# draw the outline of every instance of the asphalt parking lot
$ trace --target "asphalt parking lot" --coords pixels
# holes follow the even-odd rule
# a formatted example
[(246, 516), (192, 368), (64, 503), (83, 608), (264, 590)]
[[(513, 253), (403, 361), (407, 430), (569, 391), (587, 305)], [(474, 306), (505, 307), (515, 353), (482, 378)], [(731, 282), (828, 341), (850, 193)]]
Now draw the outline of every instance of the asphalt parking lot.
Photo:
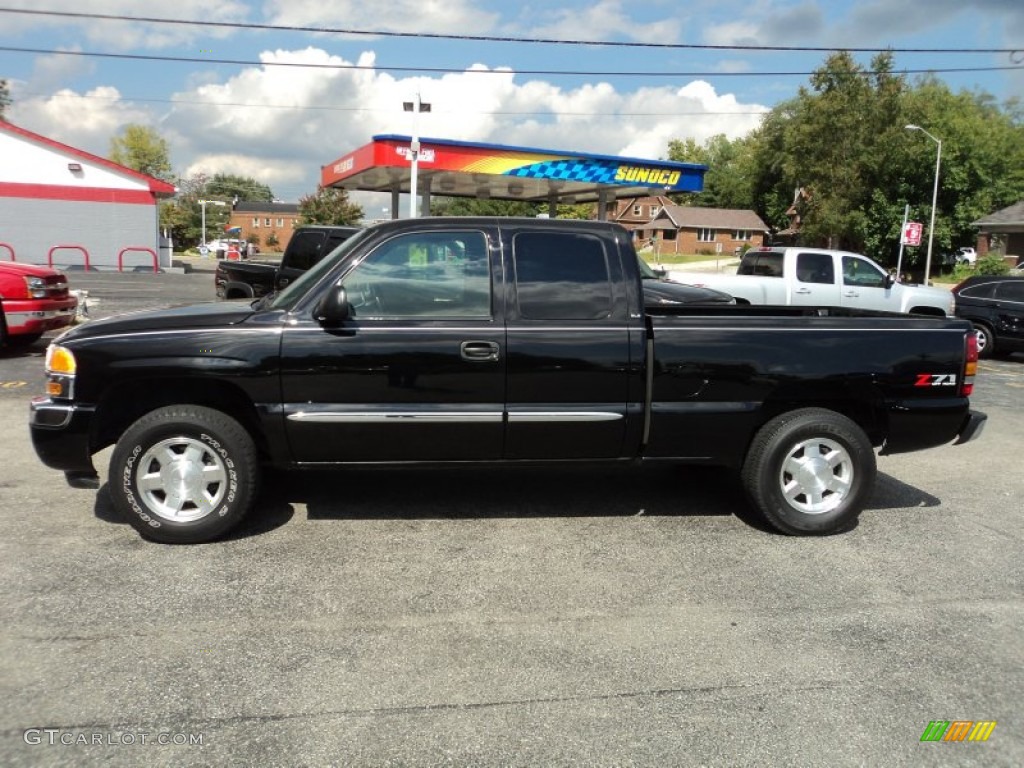
[[(879, 459), (880, 480), (868, 508), (853, 531), (823, 540), (769, 534), (748, 516), (736, 483), (727, 473), (674, 468), (652, 470), (394, 471), (272, 475), (254, 517), (228, 541), (185, 548), (146, 543), (116, 518), (104, 491), (70, 490), (59, 473), (41, 466), (28, 444), (27, 401), (41, 387), (42, 342), (28, 351), (0, 355), (0, 413), (7, 437), (0, 445), (0, 610), (0, 765), (405, 765), (1024, 766), (1024, 472), (1024, 356), (983, 363), (973, 404), (990, 415), (986, 432), (972, 444)], [(92, 316), (213, 297), (212, 275), (73, 275), (97, 299)], [(984, 743), (921, 743), (922, 732), (934, 720), (996, 721)]]

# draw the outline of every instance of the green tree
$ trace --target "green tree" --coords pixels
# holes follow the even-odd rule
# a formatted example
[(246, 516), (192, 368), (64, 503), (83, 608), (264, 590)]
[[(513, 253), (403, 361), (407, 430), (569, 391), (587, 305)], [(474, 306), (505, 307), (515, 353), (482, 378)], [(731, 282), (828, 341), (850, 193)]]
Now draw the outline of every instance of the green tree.
[(0, 120), (5, 120), (5, 110), (12, 103), (11, 100), (7, 79), (0, 79)]
[(705, 174), (703, 191), (699, 193), (673, 196), (678, 204), (695, 206), (740, 209), (754, 208), (753, 174), (753, 141), (745, 136), (731, 141), (723, 133), (708, 139), (702, 146), (690, 138), (684, 141), (670, 140), (668, 158), (673, 161), (705, 164), (709, 167)]
[[(337, 188), (327, 188), (319, 186), (316, 193), (302, 197), (299, 202), (300, 224), (353, 225), (357, 224), (362, 220), (364, 213), (362, 207), (350, 202), (346, 190)], [(268, 236), (267, 245), (271, 245)]]
[[(909, 203), (913, 220), (929, 222), (937, 145), (918, 131), (907, 131), (906, 124), (917, 124), (944, 142), (932, 258), (959, 245), (974, 244), (976, 231), (969, 222), (1024, 198), (1024, 123), (1018, 101), (999, 106), (989, 94), (963, 91), (955, 94), (931, 76), (912, 83), (893, 73), (890, 54), (877, 54), (868, 67), (859, 66), (847, 52), (831, 54), (794, 98), (775, 106), (747, 141), (750, 149), (749, 182), (755, 210), (776, 230), (788, 225), (785, 213), (799, 188), (807, 192), (802, 207), (802, 242), (863, 251), (890, 265), (895, 263), (904, 208)], [(905, 263), (923, 266), (925, 247), (907, 249)]]
[(257, 181), (253, 178), (230, 174), (218, 173), (206, 182), (205, 194), (229, 202), (235, 200), (251, 202), (270, 202), (274, 200), (274, 196), (270, 187)]
[(159, 179), (168, 180), (172, 179), (172, 169), (169, 157), (169, 147), (167, 141), (152, 128), (136, 124), (129, 124), (123, 128), (121, 134), (111, 139), (109, 159), (118, 164)]
[(431, 208), (430, 212), (432, 216), (495, 216), (506, 217), (521, 216), (534, 217), (539, 213), (547, 210), (547, 206), (523, 201), (440, 196), (431, 199)]
[(267, 233), (264, 239), (266, 246), (271, 249), (275, 248), (279, 245), (280, 241), (276, 231), (272, 231)]

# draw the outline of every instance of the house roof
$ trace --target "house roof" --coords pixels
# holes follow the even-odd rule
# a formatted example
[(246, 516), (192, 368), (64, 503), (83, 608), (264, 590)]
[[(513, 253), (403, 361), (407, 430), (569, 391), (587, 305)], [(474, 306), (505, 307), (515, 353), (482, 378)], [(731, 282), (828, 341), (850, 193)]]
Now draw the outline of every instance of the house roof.
[(988, 231), (998, 232), (1019, 231), (1024, 228), (1024, 200), (972, 222), (972, 225)]
[(291, 203), (268, 202), (256, 201), (241, 201), (233, 206), (233, 212), (240, 213), (261, 213), (284, 214), (298, 214), (300, 205)]
[(169, 197), (175, 195), (175, 189), (174, 185), (109, 160), (70, 146), (17, 126), (12, 123), (0, 119), (0, 130), (14, 134), (32, 142), (43, 145), (63, 154), (102, 166), (111, 171), (145, 183), (150, 191), (158, 197)]
[(670, 220), (678, 229), (687, 228), (704, 228), (746, 230), (768, 232), (769, 228), (753, 210), (726, 209), (672, 205), (666, 205), (655, 218), (652, 223), (662, 219)]

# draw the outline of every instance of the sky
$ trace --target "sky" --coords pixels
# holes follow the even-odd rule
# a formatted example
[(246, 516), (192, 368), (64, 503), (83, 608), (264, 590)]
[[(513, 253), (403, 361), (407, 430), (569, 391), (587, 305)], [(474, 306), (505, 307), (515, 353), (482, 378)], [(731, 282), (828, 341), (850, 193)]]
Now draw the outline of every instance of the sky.
[[(276, 198), (289, 203), (315, 191), (321, 167), (384, 133), (654, 159), (665, 159), (671, 139), (704, 141), (719, 133), (735, 139), (756, 128), (765, 112), (797, 92), (832, 49), (894, 49), (896, 70), (932, 71), (953, 89), (982, 90), (1001, 100), (1024, 97), (1024, 1), (1015, 0), (602, 0), (537, 3), (490, 0), (182, 0), (142, 3), (137, 0), (0, 0), (0, 78), (8, 80), (13, 102), (6, 115), (12, 123), (93, 154), (108, 156), (111, 139), (129, 123), (149, 125), (168, 141), (173, 169), (183, 177), (221, 172), (251, 177), (271, 187)], [(25, 10), (194, 21), (189, 25), (16, 13)], [(401, 108), (417, 94), (432, 110), (417, 117)], [(389, 203), (382, 195), (355, 198), (369, 210)], [(962, 53), (918, 53), (908, 49), (956, 49)], [(1014, 70), (953, 72), (941, 70), (1010, 67)], [(821, 50), (757, 50), (766, 46)], [(866, 66), (872, 52), (854, 54)]]

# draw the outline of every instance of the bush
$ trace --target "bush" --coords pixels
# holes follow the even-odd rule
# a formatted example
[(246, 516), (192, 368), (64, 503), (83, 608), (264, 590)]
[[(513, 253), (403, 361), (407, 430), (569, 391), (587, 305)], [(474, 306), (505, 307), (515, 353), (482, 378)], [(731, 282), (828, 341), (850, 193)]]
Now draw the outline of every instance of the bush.
[(1009, 271), (1009, 267), (1000, 254), (990, 253), (983, 257), (979, 258), (975, 267), (969, 273), (981, 275), (1001, 275), (1005, 274)]

